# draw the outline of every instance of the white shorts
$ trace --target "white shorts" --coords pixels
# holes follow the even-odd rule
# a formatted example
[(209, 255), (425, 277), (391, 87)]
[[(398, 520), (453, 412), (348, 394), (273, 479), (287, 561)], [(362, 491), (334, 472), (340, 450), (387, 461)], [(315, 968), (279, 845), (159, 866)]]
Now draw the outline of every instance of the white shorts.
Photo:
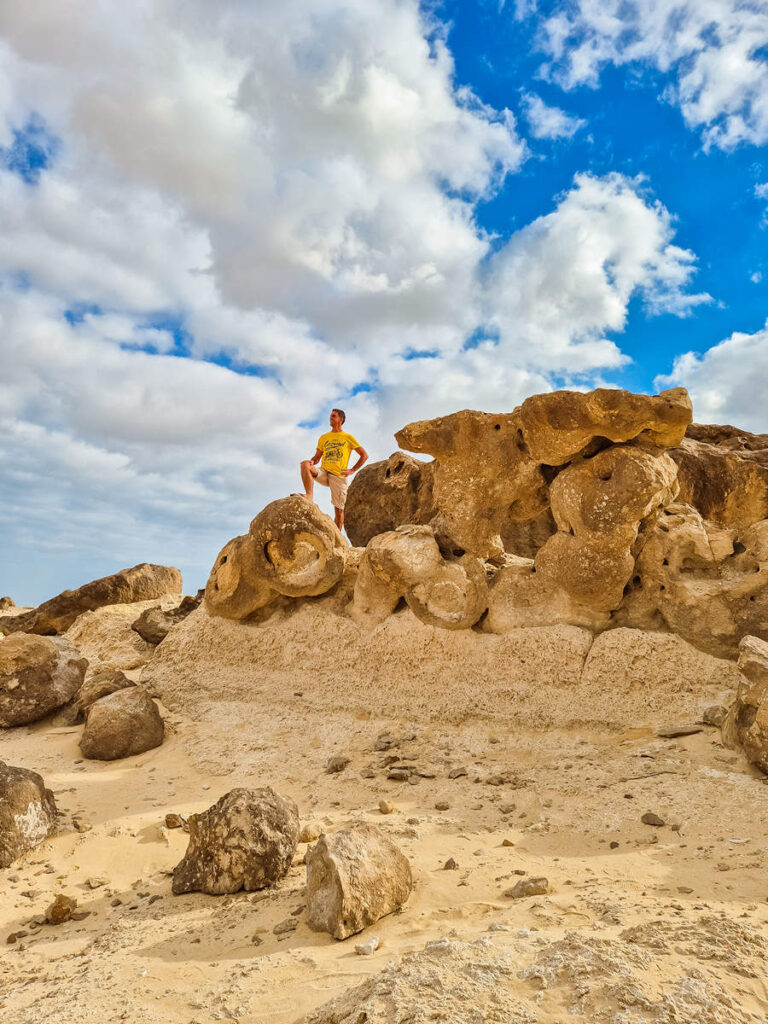
[(335, 508), (343, 510), (345, 505), (348, 487), (348, 477), (341, 477), (328, 473), (325, 469), (319, 468), (314, 479), (317, 483), (330, 488), (332, 503)]

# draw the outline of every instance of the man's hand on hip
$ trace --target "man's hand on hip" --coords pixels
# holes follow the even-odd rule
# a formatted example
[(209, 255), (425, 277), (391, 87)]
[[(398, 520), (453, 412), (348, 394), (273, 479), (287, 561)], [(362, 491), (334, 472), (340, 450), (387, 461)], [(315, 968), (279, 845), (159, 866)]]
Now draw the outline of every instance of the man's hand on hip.
[(347, 477), (351, 476), (354, 474), (354, 470), (350, 469), (346, 469), (342, 470), (342, 476)]

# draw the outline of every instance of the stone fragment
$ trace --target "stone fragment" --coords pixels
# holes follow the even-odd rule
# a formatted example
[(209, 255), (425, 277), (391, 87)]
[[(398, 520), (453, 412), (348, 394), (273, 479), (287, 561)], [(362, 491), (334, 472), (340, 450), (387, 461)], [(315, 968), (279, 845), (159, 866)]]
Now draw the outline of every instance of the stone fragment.
[(170, 812), (165, 815), (165, 826), (170, 829), (183, 828), (186, 830), (186, 818), (179, 814), (174, 812)]
[(77, 901), (63, 894), (58, 894), (46, 910), (45, 914), (45, 918), (48, 924), (57, 925), (64, 923), (70, 919), (77, 906)]
[(278, 881), (289, 871), (299, 838), (298, 810), (292, 799), (277, 794), (270, 786), (256, 789), (239, 788), (230, 791), (204, 812), (191, 815), (188, 820), (190, 839), (186, 855), (174, 869), (172, 889), (175, 894), (196, 891), (217, 894), (259, 890)]
[(180, 571), (173, 567), (143, 563), (136, 566), (90, 582), (74, 590), (65, 591), (37, 607), (30, 631), (42, 635), (60, 634), (66, 631), (80, 614), (113, 604), (125, 604), (159, 598), (169, 594), (181, 593), (182, 579)]
[(452, 857), (444, 862), (443, 870), (458, 870), (459, 866), (456, 860)]
[(402, 597), (417, 617), (426, 624), (449, 629), (465, 629), (477, 622), (487, 606), (487, 579), (484, 567), (478, 559), (460, 552), (459, 556), (446, 559), (442, 555), (431, 527), (408, 525), (374, 538), (364, 551), (355, 585), (351, 614), (361, 624), (375, 626), (393, 612)]
[(310, 843), (316, 841), (322, 833), (323, 829), (318, 823), (308, 823), (301, 827), (298, 842), (303, 843)]
[(139, 754), (163, 744), (164, 724), (156, 704), (143, 687), (134, 686), (119, 690), (98, 700), (90, 707), (79, 746), (84, 756), (88, 759), (110, 761)]
[(368, 464), (354, 475), (349, 486), (345, 508), (345, 530), (353, 546), (365, 547), (375, 536), (393, 530), (402, 525), (428, 523), (434, 514), (432, 502), (432, 482), (433, 464), (421, 462), (398, 450), (385, 461)]
[(661, 727), (656, 730), (656, 735), (661, 738), (678, 738), (696, 734), (702, 732), (701, 726), (697, 724), (680, 724)]
[(8, 727), (26, 724), (39, 720), (72, 700), (82, 684), (88, 662), (80, 656), (76, 647), (66, 638), (52, 638), (18, 633), (8, 637), (0, 643), (0, 726)]
[(77, 703), (78, 717), (85, 717), (93, 704), (102, 698), (118, 691), (136, 685), (121, 670), (109, 668), (98, 668), (92, 676), (83, 683), (77, 696)]
[(389, 815), (395, 811), (395, 806), (390, 802), (386, 800), (382, 799), (379, 802), (379, 810), (381, 814), (385, 815)]
[(768, 774), (768, 642), (754, 636), (747, 636), (740, 641), (738, 665), (742, 678), (737, 690), (736, 697), (728, 711), (722, 726), (723, 743), (732, 748), (742, 747), (748, 760), (762, 771)]
[(647, 811), (641, 817), (641, 822), (650, 826), (660, 827), (665, 825), (665, 821), (660, 816), (653, 812)]
[(379, 948), (380, 942), (379, 938), (377, 936), (373, 936), (363, 943), (355, 944), (355, 951), (357, 955), (370, 956)]
[(728, 709), (722, 705), (712, 705), (703, 710), (702, 716), (702, 722), (707, 725), (720, 728), (724, 722)]
[(236, 538), (228, 543), (217, 558), (206, 586), (205, 605), (210, 614), (242, 620), (277, 601), (281, 596), (294, 598), (323, 595), (340, 581), (344, 573), (349, 547), (333, 521), (303, 496), (295, 495), (270, 503), (252, 521), (248, 535)]
[(36, 846), (56, 829), (57, 810), (53, 794), (45, 785), (42, 777), (34, 771), (9, 765), (0, 760), (0, 868), (6, 868), (25, 853)]
[(275, 925), (272, 930), (274, 935), (284, 935), (292, 932), (296, 930), (298, 926), (298, 920), (294, 917), (288, 917)]
[(145, 609), (137, 619), (132, 623), (131, 628), (148, 643), (155, 645), (159, 644), (173, 627), (198, 607), (202, 601), (204, 592), (200, 590), (196, 596), (186, 595), (177, 607), (165, 610), (158, 606)]
[(515, 899), (525, 898), (527, 897), (546, 894), (549, 887), (548, 878), (539, 876), (535, 877), (522, 878), (511, 888), (504, 892), (504, 896)]
[(313, 930), (328, 932), (339, 940), (362, 930), (382, 917), (399, 909), (407, 901), (413, 887), (410, 863), (393, 842), (374, 826), (366, 824), (357, 824), (323, 837), (307, 851), (307, 889), (308, 923)]
[(350, 762), (350, 758), (342, 755), (334, 755), (328, 759), (325, 770), (327, 774), (335, 774), (343, 772)]
[(435, 809), (439, 811), (446, 811), (450, 809), (450, 803), (446, 800), (437, 800), (434, 805)]

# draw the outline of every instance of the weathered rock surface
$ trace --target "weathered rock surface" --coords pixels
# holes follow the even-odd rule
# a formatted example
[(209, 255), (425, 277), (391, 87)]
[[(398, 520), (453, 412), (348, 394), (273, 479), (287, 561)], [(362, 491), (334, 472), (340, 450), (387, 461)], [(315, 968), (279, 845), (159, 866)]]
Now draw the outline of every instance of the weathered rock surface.
[(0, 761), (0, 868), (6, 868), (26, 852), (36, 846), (56, 829), (57, 810), (53, 794), (45, 785), (42, 777), (34, 771), (8, 765)]
[(237, 788), (229, 792), (203, 813), (190, 815), (187, 822), (191, 839), (183, 860), (174, 868), (172, 888), (175, 894), (197, 891), (218, 894), (258, 890), (279, 881), (288, 872), (298, 843), (299, 831), (298, 811), (294, 801), (277, 793), (270, 787), (254, 789)]
[(357, 824), (349, 828), (321, 837), (315, 845), (307, 850), (307, 909), (309, 926), (314, 930), (328, 932), (338, 939), (343, 939), (362, 930), (386, 915), (400, 908), (409, 898), (413, 885), (410, 864), (398, 847), (373, 825)]
[(680, 484), (679, 500), (693, 506), (703, 518), (721, 526), (729, 526), (742, 530), (759, 521), (768, 518), (768, 435), (748, 435), (758, 443), (762, 442), (762, 447), (742, 447), (739, 442), (746, 439), (739, 435), (729, 440), (714, 432), (733, 428), (699, 427), (695, 437), (689, 433), (679, 446), (669, 452), (677, 464)]
[(186, 595), (179, 605), (174, 608), (167, 609), (157, 606), (145, 609), (141, 614), (131, 625), (132, 630), (148, 643), (156, 645), (162, 641), (172, 627), (182, 620), (199, 606), (203, 598), (204, 591), (199, 591), (196, 596)]
[(374, 625), (382, 621), (393, 612), (402, 597), (418, 618), (427, 624), (452, 629), (465, 629), (476, 623), (487, 607), (487, 578), (482, 561), (466, 553), (453, 560), (443, 559), (431, 526), (404, 526), (374, 538), (365, 549), (356, 581), (351, 614), (362, 624)]
[(331, 519), (303, 496), (293, 496), (270, 503), (252, 521), (248, 535), (234, 538), (219, 553), (206, 586), (205, 605), (210, 614), (242, 620), (265, 607), (281, 596), (294, 597), (316, 596), (326, 593), (340, 581), (344, 572), (349, 546)]
[(42, 635), (54, 635), (64, 633), (83, 612), (92, 611), (107, 605), (123, 604), (158, 598), (167, 594), (181, 593), (182, 579), (180, 571), (172, 567), (143, 563), (133, 567), (90, 582), (75, 590), (67, 590), (40, 605), (28, 616), (4, 617), (2, 625), (5, 632), (27, 631)]
[(398, 450), (385, 460), (367, 465), (352, 477), (345, 507), (345, 530), (353, 546), (365, 547), (375, 536), (393, 530), (402, 525), (428, 523), (433, 516), (432, 485), (433, 463), (421, 462)]
[(156, 704), (143, 687), (133, 686), (119, 690), (101, 698), (90, 706), (80, 743), (80, 749), (86, 758), (97, 760), (114, 760), (138, 754), (158, 746), (162, 743), (164, 735), (164, 724)]
[(136, 685), (121, 670), (103, 668), (96, 670), (92, 676), (83, 683), (77, 696), (77, 708), (79, 717), (85, 717), (93, 704), (102, 698), (118, 691)]
[(0, 597), (0, 611), (5, 611), (16, 606), (12, 598), (8, 596)]
[(39, 720), (70, 701), (80, 689), (88, 663), (68, 639), (44, 637), (18, 633), (8, 637), (0, 643), (0, 726), (7, 727), (26, 724)]
[(742, 676), (735, 700), (729, 709), (722, 726), (722, 734), (725, 744), (731, 748), (742, 747), (749, 761), (768, 775), (768, 643), (754, 636), (743, 637), (739, 647), (738, 666)]

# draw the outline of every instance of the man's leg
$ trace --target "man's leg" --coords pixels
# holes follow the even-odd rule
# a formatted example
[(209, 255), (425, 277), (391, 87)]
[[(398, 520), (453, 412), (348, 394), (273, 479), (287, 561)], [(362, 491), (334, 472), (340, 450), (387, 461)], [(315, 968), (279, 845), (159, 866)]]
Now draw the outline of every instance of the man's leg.
[(309, 500), (313, 500), (313, 494), (314, 480), (318, 472), (309, 459), (301, 462), (301, 477), (304, 488), (304, 494)]
[(334, 507), (335, 523), (338, 529), (342, 530), (344, 522), (344, 510), (340, 508)]

